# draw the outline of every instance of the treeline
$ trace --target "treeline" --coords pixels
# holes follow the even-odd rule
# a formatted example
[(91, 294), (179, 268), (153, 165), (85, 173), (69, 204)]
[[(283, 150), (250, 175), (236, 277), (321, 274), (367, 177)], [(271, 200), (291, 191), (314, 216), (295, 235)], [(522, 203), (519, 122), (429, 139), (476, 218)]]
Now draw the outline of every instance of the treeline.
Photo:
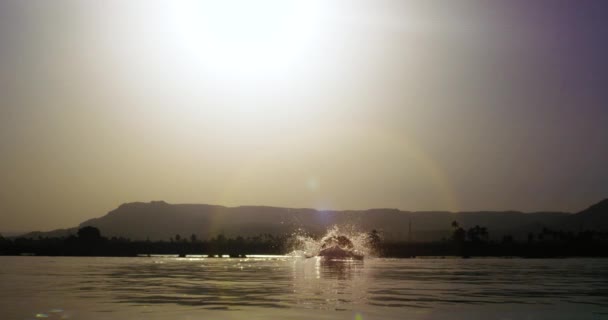
[(490, 234), (488, 229), (477, 225), (466, 229), (454, 220), (451, 225), (453, 230), (450, 238), (445, 238), (438, 242), (383, 242), (378, 249), (378, 256), (391, 257), (442, 256), (479, 257), (490, 256), (543, 258), (552, 257), (608, 257), (608, 232), (588, 230), (577, 232), (554, 230), (544, 227), (540, 233), (529, 233), (524, 241), (516, 241), (512, 235), (506, 235), (499, 241), (490, 241)]
[[(130, 256), (160, 254), (185, 256), (190, 255), (204, 255), (211, 256), (228, 255), (232, 257), (260, 254), (285, 254), (291, 252), (295, 246), (294, 238), (289, 234), (282, 235), (262, 234), (258, 236), (229, 238), (221, 235), (205, 240), (200, 240), (194, 235), (186, 236), (176, 235), (167, 241), (135, 241), (120, 237), (107, 238), (102, 236), (99, 229), (92, 227), (85, 227), (80, 229), (76, 235), (62, 238), (24, 238), (8, 239), (0, 237), (0, 255), (21, 255), (26, 254), (52, 256)], [(466, 229), (457, 222), (453, 222), (451, 236), (435, 242), (413, 242), (405, 241), (397, 242), (383, 241), (381, 233), (374, 230), (368, 234), (368, 244), (376, 255), (382, 257), (453, 256), (465, 257), (482, 256), (545, 257), (566, 257), (571, 256), (594, 257), (608, 257), (608, 232), (589, 231), (569, 232), (544, 228), (541, 232), (528, 234), (527, 239), (516, 241), (513, 236), (506, 235), (499, 241), (490, 241), (490, 230), (481, 226), (474, 226)]]
[(31, 255), (58, 256), (132, 256), (154, 254), (205, 255), (211, 256), (228, 255), (235, 257), (251, 254), (282, 254), (286, 251), (285, 246), (289, 237), (285, 235), (279, 236), (268, 234), (262, 234), (258, 236), (245, 238), (241, 237), (229, 238), (222, 235), (204, 241), (198, 240), (196, 236), (184, 237), (176, 235), (168, 241), (133, 241), (127, 238), (117, 237), (107, 238), (102, 236), (98, 228), (92, 227), (79, 228), (78, 234), (60, 238), (18, 238), (11, 240), (0, 238), (0, 255)]

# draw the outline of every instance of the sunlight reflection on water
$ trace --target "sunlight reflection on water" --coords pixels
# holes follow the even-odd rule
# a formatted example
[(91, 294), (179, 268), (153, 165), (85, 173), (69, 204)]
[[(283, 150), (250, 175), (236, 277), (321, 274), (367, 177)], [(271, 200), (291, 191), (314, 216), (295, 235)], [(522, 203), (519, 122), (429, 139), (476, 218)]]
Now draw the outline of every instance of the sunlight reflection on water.
[(5, 319), (199, 319), (207, 316), (218, 318), (262, 318), (266, 317), (315, 318), (373, 319), (386, 318), (437, 319), (515, 319), (524, 316), (545, 319), (597, 319), (608, 316), (608, 260), (594, 259), (533, 260), (515, 259), (368, 259), (361, 261), (329, 261), (318, 258), (309, 259), (281, 256), (256, 256), (238, 259), (193, 257), (180, 259), (171, 257), (132, 258), (61, 258), (39, 257), (0, 257), (0, 311)]

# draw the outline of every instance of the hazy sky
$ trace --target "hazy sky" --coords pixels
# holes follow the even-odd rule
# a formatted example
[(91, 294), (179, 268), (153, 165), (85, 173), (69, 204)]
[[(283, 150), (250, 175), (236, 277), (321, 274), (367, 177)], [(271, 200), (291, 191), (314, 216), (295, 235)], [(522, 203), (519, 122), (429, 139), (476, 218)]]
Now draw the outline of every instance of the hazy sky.
[(0, 231), (69, 228), (88, 218), (99, 216), (125, 202), (163, 200), (172, 203), (199, 203), (353, 209), (385, 207), (409, 210), (545, 210), (578, 211), (608, 195), (608, 1), (396, 1), (235, 1), (40, 1), (2, 0), (0, 4)]

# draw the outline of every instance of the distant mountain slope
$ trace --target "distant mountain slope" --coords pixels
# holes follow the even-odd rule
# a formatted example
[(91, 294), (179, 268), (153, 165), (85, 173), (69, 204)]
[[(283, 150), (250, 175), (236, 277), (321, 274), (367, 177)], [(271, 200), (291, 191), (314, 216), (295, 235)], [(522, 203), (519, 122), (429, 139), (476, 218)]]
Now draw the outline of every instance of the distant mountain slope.
[(362, 211), (319, 211), (312, 209), (298, 209), (256, 206), (228, 207), (200, 204), (169, 204), (160, 201), (147, 203), (132, 203), (124, 204), (102, 217), (83, 222), (80, 226), (96, 226), (107, 236), (122, 236), (134, 239), (168, 239), (178, 234), (182, 237), (188, 237), (193, 234), (202, 239), (222, 234), (229, 236), (252, 236), (264, 233), (276, 234), (281, 233), (291, 233), (299, 229), (319, 235), (333, 225), (351, 225), (362, 231), (381, 230), (387, 239), (408, 240), (410, 220), (412, 227), (412, 239), (417, 240), (437, 240), (449, 235), (452, 221), (456, 220), (464, 226), (483, 225), (490, 229), (491, 236), (500, 237), (506, 233), (524, 233), (531, 229), (538, 230), (544, 226), (552, 227), (559, 224), (568, 214), (560, 213), (483, 212), (454, 213), (446, 212), (410, 212), (393, 209), (374, 209)]
[[(202, 204), (169, 204), (162, 201), (126, 203), (102, 217), (85, 221), (78, 227), (91, 226), (99, 228), (105, 237), (121, 236), (136, 239), (167, 240), (178, 235), (189, 238), (194, 233), (200, 240), (223, 234), (227, 236), (255, 236), (263, 233), (276, 234), (292, 233), (299, 229), (315, 234), (321, 234), (334, 225), (350, 225), (361, 231), (380, 230), (386, 239), (405, 240), (409, 238), (409, 226), (411, 222), (412, 233), (411, 239), (421, 241), (434, 241), (450, 235), (452, 221), (457, 221), (466, 228), (476, 225), (488, 227), (491, 238), (499, 239), (506, 234), (510, 234), (521, 240), (525, 239), (528, 232), (539, 232), (543, 227), (566, 230), (577, 230), (583, 226), (587, 229), (608, 229), (608, 200), (605, 200), (577, 214), (550, 212), (525, 213), (517, 212), (411, 212), (394, 209), (376, 209), (357, 211), (320, 211), (312, 209), (302, 209), (255, 206), (230, 207)], [(77, 229), (73, 228), (44, 233), (29, 233), (26, 237), (73, 235)]]
[(569, 222), (573, 228), (585, 230), (585, 229), (606, 230), (608, 229), (608, 199), (604, 199), (598, 203), (593, 205), (586, 209), (570, 217)]

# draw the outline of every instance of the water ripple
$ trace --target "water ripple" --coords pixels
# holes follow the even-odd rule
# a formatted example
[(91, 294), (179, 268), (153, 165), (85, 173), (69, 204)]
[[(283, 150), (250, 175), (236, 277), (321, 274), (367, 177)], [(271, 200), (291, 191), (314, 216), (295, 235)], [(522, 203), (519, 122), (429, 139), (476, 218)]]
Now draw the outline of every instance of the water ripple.
[(364, 310), (381, 314), (393, 310), (395, 315), (405, 309), (418, 310), (441, 310), (457, 307), (461, 310), (481, 310), (486, 307), (510, 306), (510, 310), (539, 310), (559, 306), (561, 310), (572, 310), (577, 316), (582, 312), (591, 318), (608, 314), (608, 260), (591, 259), (537, 260), (511, 259), (368, 259), (364, 261), (326, 261), (314, 258), (309, 259), (280, 257), (276, 258), (213, 259), (206, 258), (183, 259), (161, 258), (54, 258), (52, 263), (47, 263), (49, 258), (17, 258), (5, 261), (0, 268), (2, 287), (0, 291), (0, 309), (9, 310), (23, 306), (25, 301), (40, 308), (29, 313), (52, 316), (70, 308), (66, 303), (95, 312), (125, 312), (134, 308), (147, 314), (158, 307), (181, 306), (187, 311), (204, 310), (226, 311), (258, 309), (355, 311)]

